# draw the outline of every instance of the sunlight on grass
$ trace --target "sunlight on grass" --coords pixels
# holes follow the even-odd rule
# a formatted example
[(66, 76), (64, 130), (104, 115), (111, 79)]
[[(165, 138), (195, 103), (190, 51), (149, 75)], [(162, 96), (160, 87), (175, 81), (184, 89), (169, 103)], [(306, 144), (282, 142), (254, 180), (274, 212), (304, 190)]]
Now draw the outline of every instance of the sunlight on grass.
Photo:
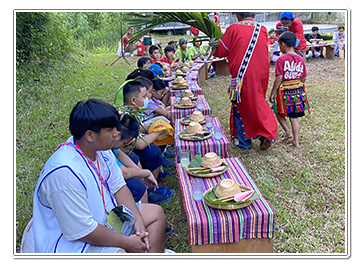
[[(270, 150), (260, 152), (258, 140), (253, 141), (253, 146), (251, 150), (244, 151), (232, 145), (228, 156), (240, 158), (259, 187), (276, 212), (276, 218), (274, 242), (274, 252), (289, 253), (341, 253), (345, 251), (345, 114), (344, 98), (345, 94), (344, 77), (338, 73), (344, 73), (344, 60), (335, 59), (331, 68), (325, 68), (324, 76), (319, 76), (320, 65), (333, 63), (327, 60), (307, 61), (308, 77), (306, 86), (312, 113), (301, 119), (301, 150), (294, 149), (289, 142), (280, 142), (282, 130), (279, 126), (278, 138)], [(40, 172), (44, 164), (59, 143), (63, 142), (69, 137), (68, 120), (71, 109), (78, 101), (90, 98), (99, 98), (113, 104), (115, 92), (128, 74), (135, 68), (138, 57), (127, 58), (132, 67), (121, 58), (113, 66), (109, 65), (118, 58), (115, 53), (74, 55), (63, 62), (58, 62), (51, 70), (40, 64), (35, 67), (18, 71), (16, 91), (16, 186), (17, 249), (24, 229), (32, 214), (32, 201), (34, 188)], [(186, 218), (182, 213), (182, 205), (176, 171), (173, 175), (160, 181), (161, 185), (174, 189), (176, 193), (171, 204), (162, 206), (167, 216), (167, 226), (173, 228), (174, 232), (166, 241), (166, 247), (181, 253), (191, 253), (191, 248), (188, 244), (188, 227)], [(229, 77), (218, 76), (200, 84), (214, 116), (219, 116), (229, 137), (229, 120), (230, 104), (226, 90), (229, 84)], [(274, 70), (271, 66), (269, 90), (273, 81)], [(171, 38), (162, 36), (155, 37), (164, 43)], [(173, 36), (173, 40), (178, 40), (178, 36)]]

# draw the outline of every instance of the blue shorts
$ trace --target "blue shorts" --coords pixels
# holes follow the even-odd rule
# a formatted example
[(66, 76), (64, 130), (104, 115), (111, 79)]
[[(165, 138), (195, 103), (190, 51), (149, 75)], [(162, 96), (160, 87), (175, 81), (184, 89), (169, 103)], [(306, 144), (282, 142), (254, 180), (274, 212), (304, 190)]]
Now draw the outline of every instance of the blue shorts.
[(133, 151), (131, 152), (125, 152), (125, 154), (127, 154), (132, 161), (137, 165), (138, 165), (140, 159), (138, 155), (136, 155)]
[(160, 148), (156, 145), (152, 143), (144, 149), (142, 150), (138, 150), (134, 149), (133, 151), (139, 158), (143, 169), (147, 169), (151, 171), (152, 172), (161, 166), (164, 162), (164, 161)]
[(126, 181), (127, 186), (132, 194), (135, 201), (136, 202), (138, 202), (146, 192), (147, 188), (146, 184), (140, 179), (136, 177), (133, 177), (127, 180)]

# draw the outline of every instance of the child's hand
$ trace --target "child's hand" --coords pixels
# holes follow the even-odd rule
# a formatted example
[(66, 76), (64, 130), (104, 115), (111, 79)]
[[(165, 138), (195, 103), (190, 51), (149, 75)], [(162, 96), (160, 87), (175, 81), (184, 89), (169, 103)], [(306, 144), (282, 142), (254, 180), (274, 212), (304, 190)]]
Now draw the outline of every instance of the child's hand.
[(144, 182), (147, 186), (147, 188), (149, 188), (153, 186), (154, 186), (154, 189), (155, 191), (157, 187), (158, 189), (158, 184), (156, 180), (151, 171), (150, 170), (150, 174), (146, 177), (144, 177)]
[(136, 220), (134, 225), (134, 229), (136, 233), (136, 237), (137, 235), (141, 240), (144, 243), (145, 247), (144, 246), (140, 246), (140, 247), (145, 250), (141, 252), (146, 252), (147, 249), (148, 251), (150, 247), (148, 239), (148, 232), (147, 232), (143, 222), (143, 220)]
[(127, 237), (128, 238), (127, 243), (127, 248), (125, 248), (126, 252), (131, 253), (145, 253), (147, 249), (147, 247), (146, 243), (142, 241), (142, 239), (138, 236), (134, 234)]
[(269, 98), (269, 102), (272, 103), (273, 103), (273, 98), (274, 98), (272, 94), (270, 94)]

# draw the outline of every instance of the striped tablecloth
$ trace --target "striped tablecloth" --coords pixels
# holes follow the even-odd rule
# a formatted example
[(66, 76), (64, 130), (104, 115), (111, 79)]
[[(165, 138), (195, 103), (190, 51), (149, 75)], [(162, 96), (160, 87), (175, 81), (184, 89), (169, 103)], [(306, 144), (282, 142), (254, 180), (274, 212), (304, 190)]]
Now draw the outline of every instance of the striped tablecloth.
[[(203, 95), (203, 89), (198, 85), (196, 81), (193, 81), (190, 86), (189, 88), (194, 94), (199, 95)], [(170, 89), (170, 96), (173, 97), (174, 97), (177, 92), (182, 92), (186, 89)]]
[[(177, 134), (187, 128), (187, 126), (180, 123), (180, 120), (176, 120), (174, 127), (175, 131), (174, 130), (174, 135), (176, 154), (176, 159), (175, 157), (176, 162), (180, 162), (179, 151), (182, 150), (190, 150), (190, 157), (192, 161), (194, 155), (198, 154), (202, 156), (209, 152), (214, 152), (220, 156), (218, 157), (224, 158), (228, 158), (228, 153), (230, 149), (230, 142), (225, 133), (224, 127), (222, 137), (220, 140), (215, 139), (213, 136), (205, 140), (199, 141), (186, 141), (178, 138)], [(220, 119), (217, 117), (213, 117), (213, 126), (222, 126)], [(205, 129), (206, 124), (202, 125)]]
[[(191, 115), (194, 111), (198, 110), (197, 107), (197, 106), (193, 108), (183, 109), (174, 108), (175, 98), (176, 97), (170, 97), (171, 111), (171, 123), (174, 124), (177, 119), (180, 119), (188, 115)], [(203, 107), (200, 111), (205, 115), (210, 115), (212, 114), (212, 110), (211, 108), (205, 99), (206, 98), (202, 95), (199, 95), (199, 99), (200, 97), (203, 101)]]
[(196, 202), (192, 199), (191, 180), (196, 178), (187, 174), (180, 164), (176, 164), (181, 192), (182, 192), (183, 203), (187, 217), (189, 234), (189, 245), (198, 245), (218, 243), (222, 243), (237, 242), (242, 239), (261, 238), (273, 238), (275, 226), (275, 212), (267, 200), (263, 197), (262, 193), (252, 178), (239, 158), (228, 158), (224, 159), (230, 166), (229, 170), (223, 174), (219, 176), (211, 178), (198, 178), (203, 180), (204, 191), (215, 186), (222, 179), (231, 179), (238, 183), (252, 188), (260, 195), (259, 199), (254, 201), (250, 206), (235, 210), (222, 210), (211, 208), (204, 201)]
[(195, 67), (191, 69), (191, 75), (192, 73), (191, 77), (192, 79), (197, 81), (199, 72), (199, 69), (204, 66), (204, 63), (195, 63)]

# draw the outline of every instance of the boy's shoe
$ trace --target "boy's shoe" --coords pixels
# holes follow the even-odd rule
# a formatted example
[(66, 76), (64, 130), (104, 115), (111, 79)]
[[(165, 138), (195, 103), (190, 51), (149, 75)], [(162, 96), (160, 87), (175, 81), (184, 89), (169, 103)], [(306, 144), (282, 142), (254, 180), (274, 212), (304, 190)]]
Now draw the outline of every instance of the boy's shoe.
[(167, 197), (163, 196), (160, 194), (154, 191), (152, 191), (148, 193), (148, 202), (154, 204), (160, 205), (161, 204), (167, 204), (171, 203), (172, 199), (171, 197)]
[(175, 191), (171, 189), (165, 187), (159, 186), (155, 191), (153, 185), (152, 187), (148, 189), (148, 199), (149, 203), (158, 204), (158, 205), (163, 204), (169, 204), (172, 200), (172, 196), (174, 195)]
[(321, 55), (319, 57), (324, 59), (325, 58), (323, 54), (319, 54)]
[(172, 228), (166, 227), (166, 229), (165, 233), (166, 237), (170, 236), (174, 231)]
[(311, 51), (310, 50), (306, 56), (306, 58), (311, 58), (313, 55)]
[(208, 74), (208, 78), (211, 78), (216, 77), (216, 73), (214, 70), (212, 71)]
[(159, 185), (158, 188), (157, 187), (155, 191), (153, 186), (148, 189), (148, 193), (152, 192), (156, 192), (161, 195), (167, 197), (172, 197), (174, 195), (175, 191), (171, 189), (164, 187), (163, 187)]
[(171, 172), (164, 171), (161, 173), (159, 173), (158, 178), (159, 179), (165, 178), (167, 176), (171, 176), (174, 174)]
[(266, 138), (261, 136), (260, 139), (260, 148), (261, 150), (265, 150), (271, 147), (271, 141)]
[(164, 163), (161, 165), (165, 168), (171, 168), (175, 167), (175, 163), (171, 160), (165, 157), (163, 157), (164, 159)]
[(166, 149), (164, 153), (163, 154), (165, 157), (170, 158), (174, 158), (176, 156), (176, 152), (172, 151), (173, 150)]
[(164, 249), (164, 253), (177, 253), (175, 251), (168, 249)]

